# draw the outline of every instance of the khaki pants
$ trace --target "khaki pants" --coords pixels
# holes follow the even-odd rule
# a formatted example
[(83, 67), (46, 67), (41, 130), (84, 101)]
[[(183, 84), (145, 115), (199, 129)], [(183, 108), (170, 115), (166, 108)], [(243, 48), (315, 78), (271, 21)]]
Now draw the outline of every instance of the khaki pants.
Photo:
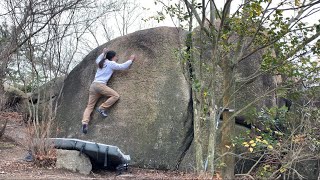
[(102, 96), (108, 97), (108, 98), (105, 102), (101, 104), (99, 108), (104, 109), (104, 110), (112, 106), (119, 98), (120, 97), (118, 93), (109, 87), (102, 83), (99, 83), (93, 82), (90, 87), (89, 92), (89, 100), (86, 108), (83, 115), (82, 124), (88, 124), (90, 120), (90, 116), (98, 99)]

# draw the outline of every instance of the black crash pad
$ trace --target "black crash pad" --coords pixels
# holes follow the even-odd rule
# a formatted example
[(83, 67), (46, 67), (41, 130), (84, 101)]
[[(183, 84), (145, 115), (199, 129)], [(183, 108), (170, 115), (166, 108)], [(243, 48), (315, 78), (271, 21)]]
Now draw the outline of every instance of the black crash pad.
[(121, 152), (119, 148), (115, 146), (98, 143), (76, 139), (62, 138), (50, 138), (50, 139), (54, 145), (54, 148), (60, 149), (71, 150), (77, 150), (87, 155), (90, 159), (93, 166), (95, 167), (111, 169), (118, 169), (123, 167), (127, 167), (128, 164), (130, 160), (131, 160), (130, 155), (126, 155)]

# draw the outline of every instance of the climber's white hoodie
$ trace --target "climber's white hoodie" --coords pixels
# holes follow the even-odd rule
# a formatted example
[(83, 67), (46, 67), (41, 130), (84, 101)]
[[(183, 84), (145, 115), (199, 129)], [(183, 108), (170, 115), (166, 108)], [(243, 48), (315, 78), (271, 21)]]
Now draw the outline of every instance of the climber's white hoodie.
[[(102, 83), (106, 84), (112, 75), (114, 70), (123, 70), (128, 69), (131, 64), (132, 64), (132, 60), (129, 60), (121, 64), (115, 62), (107, 59), (105, 61), (102, 69), (98, 68), (96, 74), (95, 73), (95, 78), (93, 82)], [(97, 57), (96, 62), (97, 64), (103, 59), (104, 53), (102, 53)]]

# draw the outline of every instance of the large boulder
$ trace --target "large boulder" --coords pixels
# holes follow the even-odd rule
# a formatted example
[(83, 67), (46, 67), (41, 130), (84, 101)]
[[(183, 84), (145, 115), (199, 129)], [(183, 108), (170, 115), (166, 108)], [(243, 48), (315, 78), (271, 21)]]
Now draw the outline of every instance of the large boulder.
[[(151, 29), (139, 31), (113, 40), (97, 48), (87, 55), (80, 64), (75, 67), (65, 80), (56, 121), (58, 133), (58, 137), (70, 137), (117, 146), (125, 153), (131, 155), (132, 159), (132, 164), (141, 167), (163, 169), (175, 169), (182, 160), (192, 141), (193, 136), (191, 108), (189, 87), (178, 61), (176, 57), (176, 51), (180, 45), (184, 43), (185, 32), (179, 28), (169, 27), (160, 27)], [(133, 53), (137, 54), (137, 59), (133, 64), (129, 70), (116, 72), (107, 84), (120, 94), (120, 100), (110, 109), (108, 118), (102, 119), (98, 113), (94, 111), (92, 115), (92, 119), (89, 124), (89, 132), (85, 135), (81, 134), (80, 129), (82, 116), (87, 104), (89, 87), (94, 78), (96, 67), (95, 60), (104, 47), (111, 49), (116, 51), (119, 57), (119, 63), (123, 62)], [(102, 98), (98, 103), (99, 104), (106, 99)]]

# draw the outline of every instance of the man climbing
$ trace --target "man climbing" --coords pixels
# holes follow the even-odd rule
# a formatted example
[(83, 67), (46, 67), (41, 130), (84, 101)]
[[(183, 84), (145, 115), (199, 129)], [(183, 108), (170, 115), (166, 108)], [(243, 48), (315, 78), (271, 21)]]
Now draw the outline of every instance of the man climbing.
[(121, 64), (117, 63), (118, 59), (115, 51), (110, 51), (106, 48), (104, 48), (102, 53), (97, 57), (96, 62), (98, 66), (95, 76), (94, 80), (90, 86), (89, 93), (89, 98), (87, 106), (83, 114), (82, 123), (82, 131), (85, 135), (88, 130), (88, 125), (90, 120), (90, 116), (98, 99), (102, 96), (108, 97), (109, 98), (96, 109), (103, 117), (107, 117), (107, 113), (106, 110), (112, 106), (120, 97), (118, 93), (106, 85), (109, 79), (110, 79), (115, 69), (116, 70), (123, 70), (128, 69), (135, 59), (135, 55), (134, 54), (130, 56), (129, 60)]

